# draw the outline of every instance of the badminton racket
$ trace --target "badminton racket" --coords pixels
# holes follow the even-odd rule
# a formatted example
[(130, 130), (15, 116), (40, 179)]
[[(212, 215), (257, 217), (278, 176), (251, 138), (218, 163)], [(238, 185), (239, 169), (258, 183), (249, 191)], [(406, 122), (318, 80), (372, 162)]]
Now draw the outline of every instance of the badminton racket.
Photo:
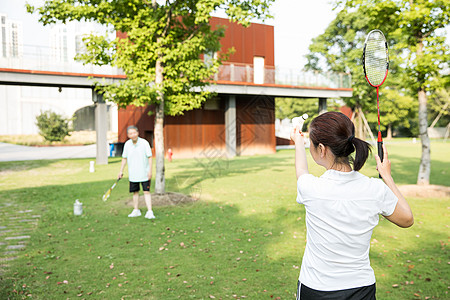
[(389, 57), (387, 43), (384, 35), (380, 30), (376, 29), (369, 32), (365, 41), (363, 53), (363, 64), (364, 74), (367, 81), (371, 86), (376, 88), (377, 96), (378, 133), (377, 145), (378, 151), (378, 155), (383, 162), (383, 142), (381, 132), (379, 97), (379, 88), (385, 81), (388, 73), (389, 65)]

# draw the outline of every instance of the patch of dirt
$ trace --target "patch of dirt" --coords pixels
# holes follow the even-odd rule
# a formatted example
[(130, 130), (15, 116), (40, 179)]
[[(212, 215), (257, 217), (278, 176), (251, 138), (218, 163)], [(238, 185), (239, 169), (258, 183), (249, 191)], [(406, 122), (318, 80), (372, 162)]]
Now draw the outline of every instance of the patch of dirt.
[[(169, 192), (164, 194), (151, 194), (152, 206), (172, 206), (192, 203), (197, 201), (198, 199), (194, 198), (190, 196), (178, 193)], [(139, 201), (139, 207), (146, 207), (145, 203), (144, 196), (140, 194)], [(126, 205), (132, 207), (133, 203), (132, 197), (126, 201)]]
[(450, 187), (437, 185), (402, 185), (398, 188), (405, 197), (405, 198), (409, 197), (426, 198), (450, 198)]

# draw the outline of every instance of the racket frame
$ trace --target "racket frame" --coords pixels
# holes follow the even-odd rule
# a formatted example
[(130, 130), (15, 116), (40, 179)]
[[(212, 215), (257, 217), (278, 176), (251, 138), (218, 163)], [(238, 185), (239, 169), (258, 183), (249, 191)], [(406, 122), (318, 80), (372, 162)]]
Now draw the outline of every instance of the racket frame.
[(106, 191), (102, 198), (102, 199), (105, 203), (110, 196), (112, 191), (120, 180), (122, 178), (118, 178), (116, 181), (107, 192)]
[[(389, 53), (386, 39), (382, 31), (378, 29), (376, 29), (369, 32), (366, 38), (364, 45), (363, 53), (362, 62), (365, 78), (369, 85), (376, 88), (377, 96), (377, 105), (378, 127), (378, 134), (377, 141), (378, 155), (382, 162), (384, 157), (383, 148), (383, 142), (381, 133), (381, 129), (379, 101), (379, 88), (385, 81), (387, 77), (389, 68)], [(386, 70), (384, 78), (380, 84), (376, 85), (372, 84), (369, 79), (367, 75), (366, 68), (365, 58), (367, 42), (368, 42), (369, 38), (374, 32), (378, 32), (383, 37), (385, 45), (386, 57)], [(381, 179), (381, 174), (380, 177)]]

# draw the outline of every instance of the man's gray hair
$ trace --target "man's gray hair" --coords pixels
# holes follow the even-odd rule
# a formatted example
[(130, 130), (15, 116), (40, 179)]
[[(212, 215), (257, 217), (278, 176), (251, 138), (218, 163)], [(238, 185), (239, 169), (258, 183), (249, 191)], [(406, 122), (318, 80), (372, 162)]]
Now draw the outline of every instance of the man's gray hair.
[(135, 131), (139, 132), (138, 128), (136, 126), (132, 125), (130, 126), (128, 126), (127, 129), (127, 134), (129, 130), (132, 129), (137, 130)]

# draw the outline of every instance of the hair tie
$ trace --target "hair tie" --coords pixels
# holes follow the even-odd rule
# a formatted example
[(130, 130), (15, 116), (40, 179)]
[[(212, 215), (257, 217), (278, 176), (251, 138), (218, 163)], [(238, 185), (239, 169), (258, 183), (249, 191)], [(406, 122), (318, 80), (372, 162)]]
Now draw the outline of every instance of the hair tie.
[(348, 138), (348, 142), (352, 143), (353, 139), (354, 139), (354, 135), (352, 135)]

